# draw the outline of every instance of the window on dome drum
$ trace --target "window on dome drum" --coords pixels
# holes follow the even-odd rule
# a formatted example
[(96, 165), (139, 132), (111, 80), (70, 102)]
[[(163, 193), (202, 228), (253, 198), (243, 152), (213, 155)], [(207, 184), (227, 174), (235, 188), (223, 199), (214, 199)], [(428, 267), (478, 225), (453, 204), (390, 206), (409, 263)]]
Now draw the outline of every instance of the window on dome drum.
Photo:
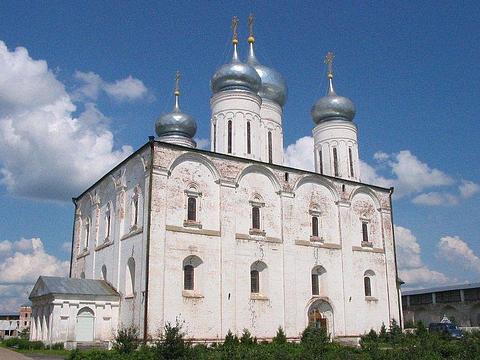
[(319, 275), (317, 274), (311, 274), (312, 288), (312, 295), (319, 295)]
[(362, 240), (364, 243), (368, 243), (369, 242), (368, 229), (368, 224), (366, 222), (362, 222)]
[(216, 141), (217, 143), (216, 139), (217, 135), (216, 127), (216, 123), (214, 123), (213, 126), (213, 151), (216, 152)]
[(260, 289), (259, 278), (259, 271), (257, 270), (251, 270), (250, 274), (251, 280), (251, 293), (258, 294)]
[(195, 222), (196, 220), (196, 198), (194, 197), (188, 197), (187, 203), (188, 201), (187, 208), (187, 220)]
[(228, 137), (227, 142), (228, 150), (227, 148), (228, 153), (232, 153), (232, 122), (230, 119), (228, 122)]
[(312, 236), (314, 237), (318, 237), (319, 230), (318, 217), (316, 216), (312, 216)]
[(334, 176), (339, 176), (338, 161), (337, 148), (333, 148), (333, 152), (334, 168)]
[(260, 208), (257, 206), (253, 206), (252, 209), (252, 229), (260, 230)]
[(324, 175), (323, 174), (323, 163), (322, 150), (319, 150), (318, 154), (319, 158), (319, 170), (320, 174)]
[(271, 163), (272, 163), (273, 156), (272, 143), (272, 134), (270, 130), (268, 133), (268, 162)]
[(364, 288), (365, 296), (368, 297), (372, 296), (371, 285), (371, 281), (370, 277), (366, 276), (364, 278)]
[(352, 150), (353, 149), (349, 148), (349, 160), (350, 172), (350, 176), (353, 177), (354, 177), (353, 160), (352, 154)]
[(184, 266), (184, 290), (193, 290), (194, 288), (194, 268), (193, 266), (188, 264)]
[(251, 131), (250, 122), (247, 122), (247, 154), (251, 154)]

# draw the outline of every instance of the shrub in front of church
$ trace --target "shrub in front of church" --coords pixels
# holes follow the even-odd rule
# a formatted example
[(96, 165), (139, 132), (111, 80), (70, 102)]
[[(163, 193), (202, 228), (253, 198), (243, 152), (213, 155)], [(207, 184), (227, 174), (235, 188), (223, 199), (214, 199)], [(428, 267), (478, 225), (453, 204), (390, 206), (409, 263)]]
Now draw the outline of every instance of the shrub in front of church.
[(44, 346), (43, 342), (39, 341), (30, 341), (26, 339), (18, 338), (11, 338), (4, 341), (5, 346), (8, 347), (17, 349), (22, 350), (39, 350), (44, 349), (45, 346)]
[(120, 328), (117, 333), (114, 340), (113, 347), (118, 353), (125, 354), (130, 353), (136, 350), (140, 343), (139, 335), (139, 331), (136, 327), (132, 325), (132, 326)]
[(182, 324), (177, 320), (175, 325), (170, 324), (172, 323), (167, 322), (164, 328), (164, 332), (160, 335), (159, 340), (155, 342), (154, 349), (158, 359), (166, 360), (175, 359), (182, 359), (187, 357), (189, 353), (192, 345), (185, 340), (185, 334), (182, 329)]

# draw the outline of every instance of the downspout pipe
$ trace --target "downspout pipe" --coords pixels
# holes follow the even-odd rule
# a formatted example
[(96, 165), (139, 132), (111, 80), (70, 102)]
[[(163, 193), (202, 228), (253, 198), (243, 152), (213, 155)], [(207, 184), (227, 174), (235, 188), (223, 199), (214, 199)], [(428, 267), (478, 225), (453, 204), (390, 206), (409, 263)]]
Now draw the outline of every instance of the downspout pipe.
[(69, 272), (69, 276), (71, 279), (72, 275), (73, 258), (74, 250), (73, 252), (74, 246), (75, 228), (77, 212), (78, 205), (77, 202), (77, 198), (72, 198), (72, 202), (73, 202), (75, 208), (74, 211), (74, 219), (72, 228), (72, 232), (71, 251), (70, 263)]
[(145, 285), (144, 306), (144, 322), (143, 337), (143, 341), (146, 345), (148, 338), (148, 302), (149, 280), (149, 266), (150, 240), (151, 236), (150, 232), (151, 224), (151, 216), (152, 194), (153, 170), (154, 148), (155, 144), (153, 136), (149, 136), (149, 140), (151, 155), (150, 153), (149, 176), (149, 191), (147, 211), (147, 232), (146, 255)]
[(403, 314), (401, 306), (401, 294), (399, 282), (398, 269), (396, 251), (395, 232), (394, 228), (393, 213), (393, 201), (392, 196), (394, 191), (394, 187), (390, 187), (389, 192), (390, 209), (392, 229), (393, 248), (395, 267), (395, 274), (396, 276), (395, 283), (396, 281), (397, 299), (399, 315), (399, 322), (400, 322), (399, 326), (403, 329)]

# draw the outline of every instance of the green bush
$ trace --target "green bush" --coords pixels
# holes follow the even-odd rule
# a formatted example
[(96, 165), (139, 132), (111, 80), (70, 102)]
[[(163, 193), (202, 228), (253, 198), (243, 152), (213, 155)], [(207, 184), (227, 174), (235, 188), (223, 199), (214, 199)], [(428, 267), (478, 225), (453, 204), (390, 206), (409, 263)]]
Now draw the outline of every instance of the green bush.
[(182, 326), (177, 318), (175, 326), (168, 322), (164, 328), (164, 332), (160, 335), (160, 339), (156, 341), (154, 346), (156, 354), (159, 359), (171, 360), (176, 359), (182, 359), (188, 356), (191, 346), (184, 338), (185, 334), (182, 330)]
[(40, 350), (45, 348), (43, 342), (39, 341), (30, 341), (25, 339), (19, 338), (11, 338), (6, 340), (5, 339), (4, 343), (7, 347), (14, 348), (22, 350)]
[(140, 342), (138, 329), (134, 325), (120, 328), (117, 333), (114, 340), (113, 347), (117, 352), (123, 354), (127, 354), (132, 352), (138, 348)]

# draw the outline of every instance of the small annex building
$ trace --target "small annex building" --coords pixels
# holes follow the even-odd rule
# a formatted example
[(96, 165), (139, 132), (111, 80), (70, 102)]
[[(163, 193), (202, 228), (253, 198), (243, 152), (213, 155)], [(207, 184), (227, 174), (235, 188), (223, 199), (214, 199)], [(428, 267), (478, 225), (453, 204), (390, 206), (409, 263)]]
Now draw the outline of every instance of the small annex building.
[(67, 278), (60, 277), (40, 276), (29, 296), (33, 308), (30, 335), (30, 340), (38, 340), (50, 343), (63, 342), (67, 348), (71, 348), (82, 342), (92, 343), (100, 340), (105, 341), (113, 338), (114, 331), (117, 327), (120, 298), (119, 294), (110, 284), (103, 280)]

